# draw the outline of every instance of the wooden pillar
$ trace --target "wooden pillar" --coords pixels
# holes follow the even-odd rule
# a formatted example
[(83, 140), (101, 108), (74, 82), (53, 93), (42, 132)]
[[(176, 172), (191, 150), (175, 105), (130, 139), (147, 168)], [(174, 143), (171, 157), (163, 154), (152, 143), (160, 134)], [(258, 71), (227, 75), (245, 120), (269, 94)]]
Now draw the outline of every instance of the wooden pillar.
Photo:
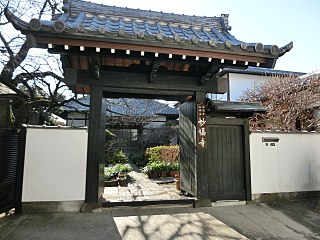
[[(209, 199), (208, 188), (208, 174), (209, 174), (207, 170), (207, 150), (205, 149), (201, 149), (197, 148), (196, 158), (197, 158), (196, 163), (196, 167), (197, 189), (197, 196), (198, 200), (196, 203), (196, 207), (209, 206), (211, 206), (211, 200)], [(205, 104), (206, 98), (206, 93), (204, 92), (196, 92), (196, 104)], [(193, 113), (196, 115), (197, 113), (198, 112)], [(210, 145), (206, 147), (210, 148)], [(197, 126), (197, 123), (194, 124)]]
[(246, 196), (246, 200), (247, 202), (252, 201), (252, 194), (251, 183), (251, 179), (250, 152), (250, 141), (249, 137), (250, 133), (249, 126), (249, 120), (246, 118), (244, 118), (244, 126), (243, 124), (244, 132), (244, 145), (245, 171), (245, 176)]
[(105, 135), (106, 117), (105, 110), (106, 112), (105, 102), (103, 98), (103, 92), (102, 87), (98, 86), (91, 86), (90, 103), (89, 121), (88, 134), (88, 141), (87, 164), (87, 170), (85, 202), (88, 203), (97, 203), (100, 196), (101, 196), (103, 189), (103, 181), (104, 155)]

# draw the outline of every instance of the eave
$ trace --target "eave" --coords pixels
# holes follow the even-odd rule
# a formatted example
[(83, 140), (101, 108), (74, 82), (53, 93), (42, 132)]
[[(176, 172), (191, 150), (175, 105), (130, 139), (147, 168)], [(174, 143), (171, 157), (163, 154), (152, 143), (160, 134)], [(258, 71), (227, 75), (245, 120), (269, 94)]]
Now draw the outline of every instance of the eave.
[(250, 75), (263, 76), (289, 76), (298, 77), (304, 75), (305, 73), (300, 72), (286, 71), (270, 69), (259, 68), (253, 67), (252, 68), (242, 69), (237, 69), (227, 68), (222, 70), (219, 74), (221, 77), (227, 74), (233, 73), (238, 74)]
[[(69, 29), (64, 27), (62, 31), (58, 30), (54, 26), (58, 21), (42, 21), (35, 19), (31, 19), (30, 23), (26, 23), (15, 16), (6, 8), (5, 11), (6, 17), (11, 21), (15, 28), (27, 35), (30, 46), (51, 49), (51, 52), (55, 53), (54, 47), (62, 46), (67, 50), (72, 48), (85, 49), (92, 48), (99, 52), (103, 49), (111, 52), (119, 50), (131, 52), (140, 52), (142, 56), (146, 53), (150, 53), (156, 57), (160, 54), (166, 54), (170, 58), (178, 58), (183, 60), (191, 57), (197, 61), (201, 60), (210, 62), (213, 60), (219, 60), (222, 65), (225, 61), (229, 61), (228, 65), (232, 65), (244, 67), (249, 66), (257, 66), (269, 68), (273, 68), (277, 59), (292, 48), (292, 42), (281, 48), (274, 45), (267, 45), (265, 46), (260, 43), (242, 43), (238, 41), (232, 42), (214, 42), (211, 40), (207, 42), (202, 41), (184, 40), (166, 37), (148, 36), (139, 32), (136, 34), (110, 33), (103, 31), (91, 31), (81, 28)], [(66, 50), (63, 54), (69, 54)]]

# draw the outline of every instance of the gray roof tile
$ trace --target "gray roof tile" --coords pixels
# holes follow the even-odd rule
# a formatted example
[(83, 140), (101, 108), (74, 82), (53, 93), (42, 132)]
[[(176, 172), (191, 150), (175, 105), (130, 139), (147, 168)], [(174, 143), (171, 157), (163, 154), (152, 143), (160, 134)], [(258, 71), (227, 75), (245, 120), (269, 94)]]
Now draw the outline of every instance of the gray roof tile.
[[(245, 43), (235, 38), (229, 31), (231, 28), (229, 25), (228, 14), (223, 14), (218, 17), (209, 17), (193, 16), (144, 10), (102, 5), (79, 0), (65, 0), (63, 8), (64, 12), (53, 16), (52, 21), (47, 21), (32, 19), (29, 24), (18, 19), (10, 12), (6, 9), (6, 15), (8, 19), (12, 19), (13, 24), (19, 25), (20, 29), (38, 31), (53, 32), (65, 34), (75, 34), (78, 36), (84, 35), (93, 36), (102, 40), (111, 39), (121, 39), (125, 38), (154, 43), (165, 42), (175, 45), (194, 46), (198, 46), (202, 49), (211, 49), (215, 48), (222, 49), (234, 48), (240, 51), (247, 52), (257, 52), (256, 43)], [(293, 45), (292, 42), (285, 46), (280, 48), (275, 45), (263, 45), (259, 52), (277, 57), (291, 50)], [(32, 25), (31, 22), (36, 23)]]
[(261, 103), (257, 102), (237, 102), (219, 101), (215, 101), (211, 100), (208, 102), (209, 110), (210, 108), (209, 112), (238, 112), (236, 113), (243, 112), (266, 112), (267, 110)]
[[(134, 116), (144, 116), (167, 115), (177, 115), (179, 114), (177, 109), (171, 107), (166, 104), (150, 99), (131, 99), (125, 98), (123, 99), (104, 99), (106, 103), (106, 110), (107, 108), (106, 115), (109, 116), (119, 116), (123, 115)], [(89, 112), (89, 107), (84, 106), (76, 102), (70, 102), (65, 106), (64, 105), (63, 110), (68, 112), (79, 111)], [(88, 105), (90, 104), (90, 98), (91, 97), (87, 96), (78, 100), (82, 103)]]
[(246, 69), (238, 69), (228, 68), (224, 68), (222, 72), (219, 73), (220, 77), (221, 76), (227, 73), (236, 73), (245, 74), (262, 75), (267, 76), (274, 75), (278, 75), (282, 76), (289, 75), (300, 76), (304, 74), (306, 74), (301, 72), (288, 71), (272, 69), (267, 68), (253, 67), (250, 66)]

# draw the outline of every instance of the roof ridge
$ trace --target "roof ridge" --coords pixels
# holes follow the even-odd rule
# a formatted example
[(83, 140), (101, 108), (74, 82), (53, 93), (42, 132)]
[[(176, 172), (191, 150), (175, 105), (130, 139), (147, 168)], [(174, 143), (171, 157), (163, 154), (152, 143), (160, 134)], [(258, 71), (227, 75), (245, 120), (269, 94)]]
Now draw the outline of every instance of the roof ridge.
[[(258, 62), (261, 60), (253, 60), (251, 64), (255, 64), (258, 66), (274, 66), (276, 59), (280, 57), (291, 50), (293, 46), (292, 42), (280, 48), (276, 45), (264, 45), (260, 42), (256, 43), (246, 43), (237, 39), (229, 33), (230, 27), (228, 21), (228, 14), (224, 14), (219, 17), (202, 17), (152, 11), (108, 6), (100, 4), (92, 3), (81, 0), (64, 0), (63, 13), (59, 15), (54, 15), (52, 21), (46, 21), (38, 19), (32, 19), (27, 23), (18, 18), (6, 8), (4, 12), (7, 18), (13, 25), (16, 29), (20, 30), (24, 33), (39, 34), (59, 34), (71, 36), (78, 39), (94, 39), (94, 41), (111, 42), (118, 42), (121, 38), (121, 43), (126, 43), (142, 45), (155, 46), (168, 49), (169, 47), (185, 49), (193, 51), (193, 57), (208, 57), (208, 61), (212, 60), (209, 54), (215, 52), (228, 52), (232, 54), (255, 54), (260, 56), (264, 55), (271, 60), (264, 63)], [(201, 50), (201, 56), (197, 56), (195, 52), (197, 49)], [(236, 64), (237, 59), (226, 59), (231, 60)], [(48, 47), (53, 45), (48, 42)], [(245, 65), (250, 64), (246, 60)], [(169, 45), (164, 47), (164, 43)]]
[(156, 11), (130, 8), (125, 7), (121, 7), (106, 5), (95, 3), (90, 2), (89, 6), (87, 1), (79, 0), (64, 0), (62, 9), (65, 14), (78, 14), (81, 12), (85, 12), (92, 15), (96, 16), (100, 15), (106, 17), (123, 18), (127, 18), (143, 20), (155, 21), (167, 23), (183, 24), (190, 25), (191, 22), (193, 26), (202, 26), (204, 27), (220, 25), (222, 29), (226, 30), (230, 30), (231, 28), (229, 25), (229, 14), (222, 14), (219, 17), (215, 16), (212, 17), (180, 14), (170, 13), (159, 11), (161, 12)]

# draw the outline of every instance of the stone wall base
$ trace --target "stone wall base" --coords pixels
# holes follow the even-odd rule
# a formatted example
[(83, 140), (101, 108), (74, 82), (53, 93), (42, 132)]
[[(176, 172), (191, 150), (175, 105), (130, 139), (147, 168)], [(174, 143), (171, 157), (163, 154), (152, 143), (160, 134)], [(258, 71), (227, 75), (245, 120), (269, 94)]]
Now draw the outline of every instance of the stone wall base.
[(48, 201), (44, 202), (22, 202), (22, 214), (45, 213), (68, 212), (80, 212), (80, 210), (84, 202), (84, 201)]
[(252, 194), (252, 202), (257, 203), (266, 203), (275, 202), (292, 200), (301, 199), (320, 198), (320, 191), (307, 191), (303, 192), (293, 192), (273, 193), (266, 193), (256, 194)]

